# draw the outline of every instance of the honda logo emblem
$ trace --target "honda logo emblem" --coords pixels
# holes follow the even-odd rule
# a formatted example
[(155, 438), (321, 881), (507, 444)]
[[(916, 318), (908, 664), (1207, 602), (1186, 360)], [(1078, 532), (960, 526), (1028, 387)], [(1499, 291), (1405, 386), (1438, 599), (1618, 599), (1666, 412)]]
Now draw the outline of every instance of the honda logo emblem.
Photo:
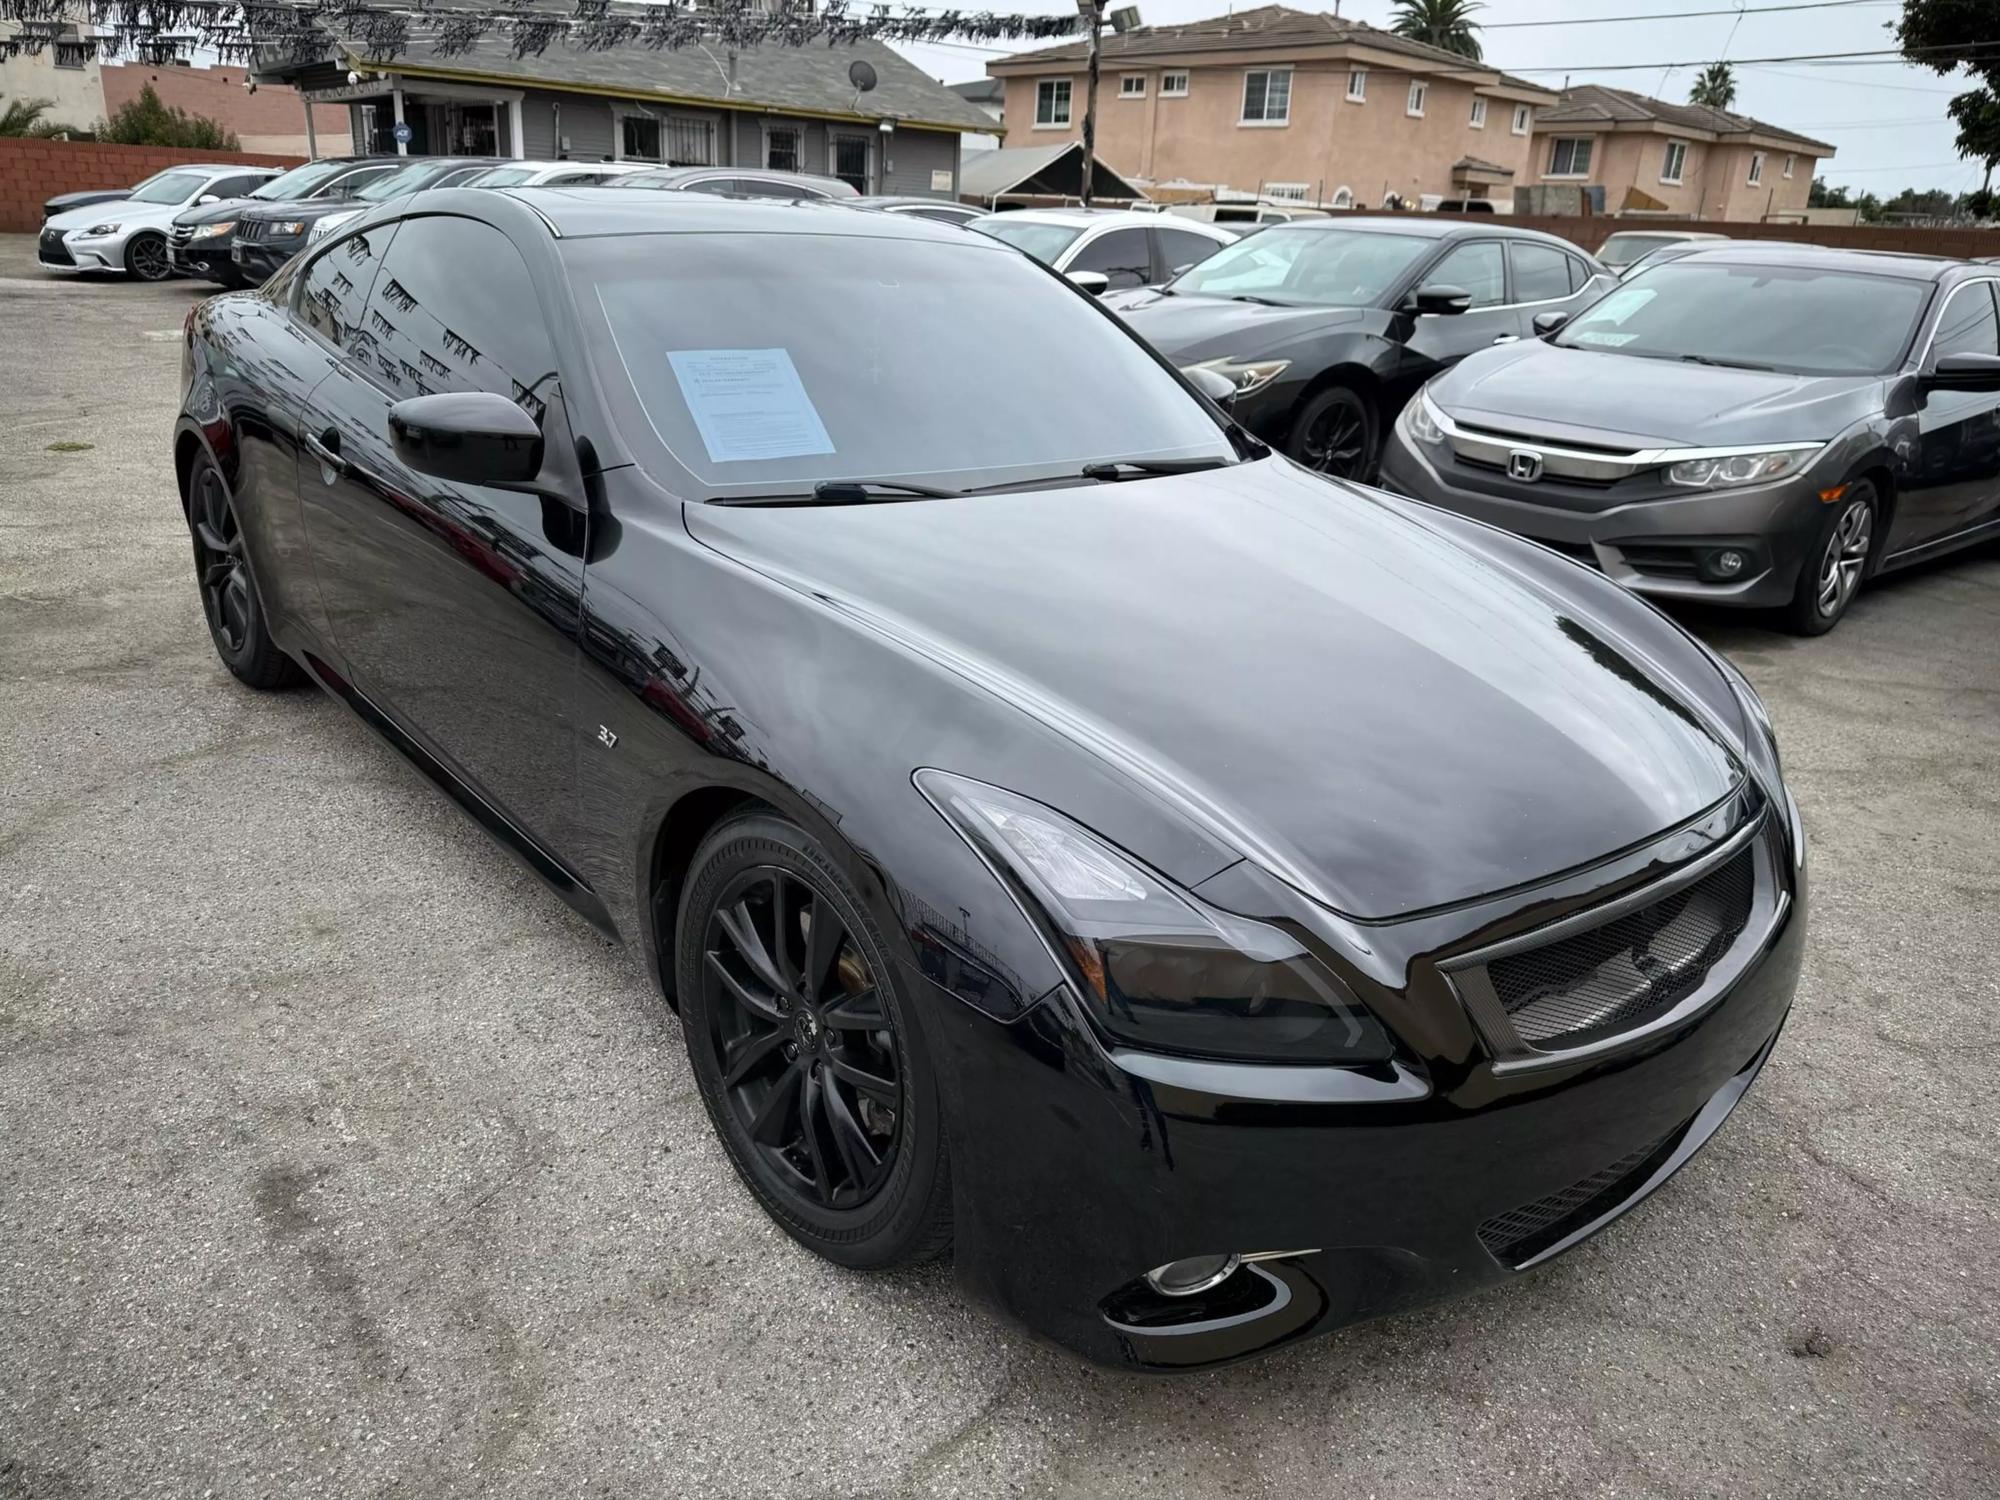
[(1535, 451), (1517, 449), (1509, 451), (1506, 472), (1511, 479), (1522, 482), (1535, 482), (1543, 475), (1543, 456)]

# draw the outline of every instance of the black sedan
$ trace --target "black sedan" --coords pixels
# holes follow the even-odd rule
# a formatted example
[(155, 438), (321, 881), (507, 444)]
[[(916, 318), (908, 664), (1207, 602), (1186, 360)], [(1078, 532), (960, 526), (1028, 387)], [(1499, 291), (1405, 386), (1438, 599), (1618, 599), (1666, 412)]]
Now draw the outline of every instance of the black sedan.
[(1712, 1136), (1768, 1058), (1790, 1006), (1805, 934), (1804, 844), (1761, 705), (1736, 673), (1630, 593), (1536, 545), (1413, 503), (1325, 481), (1268, 452), (1077, 288), (999, 243), (910, 217), (612, 189), (427, 192), (354, 220), (255, 292), (209, 299), (190, 312), (173, 461), (214, 646), (237, 679), (267, 689), (307, 676), (346, 705), (591, 923), (630, 945), (678, 1016), (703, 1100), (742, 1181), (788, 1235), (847, 1268), (880, 1268), (953, 1249), (965, 1283), (1051, 1337), (1103, 1361), (1176, 1369), (1231, 1360), (1410, 1303), (1511, 1277), (1569, 1248), (1652, 1192)]
[(1340, 478), (1371, 477), (1385, 433), (1409, 396), (1432, 375), (1478, 349), (1531, 336), (1536, 314), (1580, 308), (1613, 282), (1611, 273), (1567, 241), (1529, 230), (1415, 218), (1369, 219), (1339, 218), (1270, 226), (1217, 253), (1163, 288), (1112, 295), (1105, 300), (1142, 336), (1180, 367), (1206, 366), (1228, 378), (1237, 389), (1231, 413), (1255, 434), (1308, 467)]
[(230, 256), (236, 277), (246, 286), (266, 279), (298, 252), (324, 234), (322, 222), (350, 219), (378, 204), (427, 189), (457, 184), (495, 167), (494, 158), (415, 157), (398, 159), (392, 171), (376, 176), (349, 195), (319, 196), (262, 205), (238, 216), (230, 240)]
[(269, 180), (245, 197), (200, 206), (177, 215), (168, 236), (172, 267), (179, 274), (211, 280), (233, 289), (251, 285), (251, 275), (233, 258), (232, 245), (238, 219), (271, 205), (310, 202), (330, 203), (351, 197), (369, 182), (406, 164), (400, 158), (327, 158), (309, 162)]

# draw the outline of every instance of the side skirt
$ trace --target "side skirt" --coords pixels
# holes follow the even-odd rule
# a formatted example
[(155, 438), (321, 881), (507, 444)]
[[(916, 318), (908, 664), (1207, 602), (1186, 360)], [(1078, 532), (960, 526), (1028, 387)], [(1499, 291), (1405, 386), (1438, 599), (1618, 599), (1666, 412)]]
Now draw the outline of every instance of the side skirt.
[(346, 706), (455, 802), (474, 822), (604, 935), (618, 941), (624, 940), (603, 903), (585, 879), (507, 818), (503, 812), (429, 751), (324, 660), (308, 651), (299, 659), (320, 687)]
[(1887, 572), (1972, 545), (1987, 537), (2000, 537), (2000, 517), (1981, 522), (1955, 533), (1933, 539), (1885, 557), (1876, 571), (1879, 573)]

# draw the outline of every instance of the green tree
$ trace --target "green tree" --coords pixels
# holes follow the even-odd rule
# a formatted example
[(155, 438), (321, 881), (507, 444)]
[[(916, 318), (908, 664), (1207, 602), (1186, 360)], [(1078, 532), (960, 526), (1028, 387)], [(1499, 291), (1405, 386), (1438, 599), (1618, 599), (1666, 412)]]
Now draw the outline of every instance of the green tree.
[(1904, 0), (1903, 15), (1894, 27), (1901, 50), (1910, 61), (1948, 77), (1962, 67), (1980, 79), (1981, 86), (1954, 96), (1947, 109), (1958, 128), (1956, 143), (1960, 156), (1980, 162), (1985, 168), (1984, 192), (1990, 193), (1994, 168), (2000, 164), (2000, 32), (1996, 32), (1992, 0)]
[(98, 139), (117, 144), (164, 146), (208, 150), (234, 151), (239, 149), (238, 137), (215, 120), (165, 105), (149, 83), (133, 98), (120, 107), (98, 131)]
[(34, 98), (15, 101), (0, 107), (0, 137), (26, 137), (47, 138), (59, 135), (84, 133), (71, 127), (45, 119), (46, 112), (53, 107), (53, 101)]
[(1705, 67), (1690, 90), (1689, 103), (1727, 111), (1733, 107), (1736, 98), (1737, 88), (1732, 68), (1727, 62), (1715, 62)]
[(1392, 16), (1392, 32), (1474, 60), (1482, 59), (1482, 48), (1477, 36), (1477, 23), (1472, 20), (1473, 13), (1486, 7), (1477, 0), (1396, 0)]
[(1809, 193), (1808, 206), (1814, 208), (1842, 208), (1854, 206), (1850, 188), (1829, 186), (1824, 178), (1816, 176), (1812, 181)]

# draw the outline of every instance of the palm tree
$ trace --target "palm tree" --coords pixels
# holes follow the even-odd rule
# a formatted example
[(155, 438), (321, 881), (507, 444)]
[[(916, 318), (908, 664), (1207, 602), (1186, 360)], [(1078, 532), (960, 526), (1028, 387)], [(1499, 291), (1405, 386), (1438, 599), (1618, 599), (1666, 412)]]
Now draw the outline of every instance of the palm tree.
[(26, 99), (7, 104), (0, 111), (0, 137), (21, 137), (36, 133), (36, 128), (42, 117), (53, 105), (53, 101), (45, 99)]
[(1705, 67), (1690, 90), (1689, 103), (1727, 111), (1733, 106), (1737, 91), (1732, 68), (1727, 62), (1715, 62)]
[(1477, 26), (1471, 15), (1484, 7), (1478, 0), (1395, 0), (1392, 30), (1397, 34), (1475, 60), (1482, 59), (1482, 50), (1476, 34)]

